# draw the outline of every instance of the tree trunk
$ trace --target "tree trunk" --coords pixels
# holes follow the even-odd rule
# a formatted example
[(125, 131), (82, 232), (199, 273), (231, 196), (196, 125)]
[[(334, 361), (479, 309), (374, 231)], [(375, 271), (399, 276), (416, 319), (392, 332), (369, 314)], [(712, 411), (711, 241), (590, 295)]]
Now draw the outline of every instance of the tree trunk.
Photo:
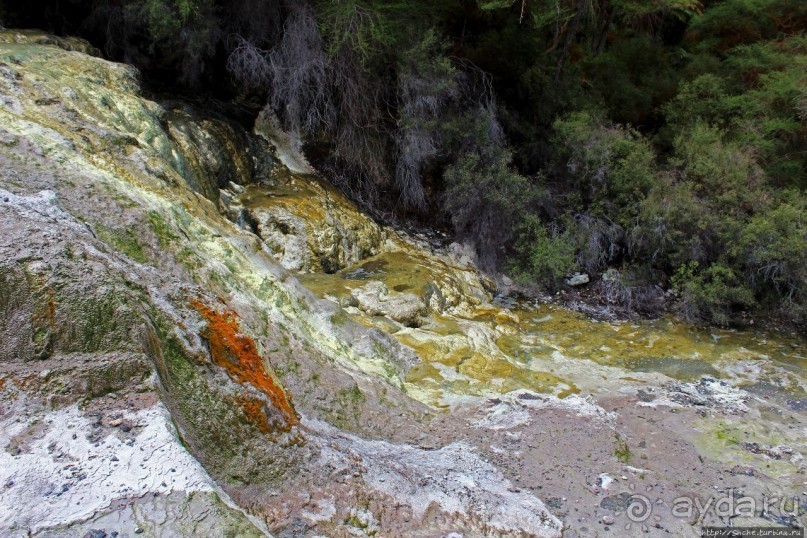
[(586, 0), (578, 0), (576, 11), (574, 17), (568, 26), (565, 33), (563, 46), (559, 55), (556, 66), (555, 82), (559, 79), (563, 71), (565, 59), (568, 54), (568, 50), (575, 38), (582, 14), (584, 10)]

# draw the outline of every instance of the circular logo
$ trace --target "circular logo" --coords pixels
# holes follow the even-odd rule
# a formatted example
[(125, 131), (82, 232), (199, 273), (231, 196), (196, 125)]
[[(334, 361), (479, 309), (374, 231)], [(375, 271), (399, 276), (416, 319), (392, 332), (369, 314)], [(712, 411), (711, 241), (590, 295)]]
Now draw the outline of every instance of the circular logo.
[(635, 494), (630, 497), (630, 502), (627, 508), (626, 513), (627, 517), (633, 522), (640, 523), (646, 521), (651, 516), (652, 510), (652, 505), (649, 499), (643, 495)]

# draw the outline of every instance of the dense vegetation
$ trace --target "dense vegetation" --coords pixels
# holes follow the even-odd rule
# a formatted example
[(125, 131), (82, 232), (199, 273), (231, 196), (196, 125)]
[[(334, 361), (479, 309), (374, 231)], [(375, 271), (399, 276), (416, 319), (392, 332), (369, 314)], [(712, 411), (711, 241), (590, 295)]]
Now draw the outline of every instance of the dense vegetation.
[(766, 311), (804, 324), (807, 310), (807, 1), (795, 0), (306, 0), (285, 3), (269, 0), (35, 0), (23, 4), (0, 0), (0, 22), (87, 37), (110, 57), (136, 64), (151, 80), (172, 81), (189, 91), (205, 90), (257, 106), (269, 102), (286, 128), (304, 140), (310, 157), (345, 191), (380, 213), (452, 227), (457, 235), (475, 243), (484, 265), (507, 270), (525, 283), (554, 289), (573, 270), (603, 275), (597, 285), (608, 299), (638, 311), (657, 312), (665, 301), (663, 290), (671, 289), (675, 305), (690, 320), (726, 324), (745, 312)]

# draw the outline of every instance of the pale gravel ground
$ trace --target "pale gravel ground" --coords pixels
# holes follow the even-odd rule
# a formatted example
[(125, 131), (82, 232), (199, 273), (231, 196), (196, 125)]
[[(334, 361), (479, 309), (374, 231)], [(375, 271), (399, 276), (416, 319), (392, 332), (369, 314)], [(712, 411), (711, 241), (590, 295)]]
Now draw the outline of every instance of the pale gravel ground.
[(558, 536), (563, 524), (552, 515), (535, 495), (515, 489), (497, 468), (481, 457), (472, 446), (462, 441), (451, 443), (438, 449), (432, 450), (380, 441), (372, 441), (339, 431), (321, 421), (307, 421), (306, 425), (328, 441), (321, 453), (321, 466), (337, 465), (347, 459), (357, 459), (366, 485), (410, 507), (417, 518), (422, 517), (432, 505), (437, 505), (446, 513), (477, 519), (496, 531), (506, 533), (524, 532), (537, 537)]

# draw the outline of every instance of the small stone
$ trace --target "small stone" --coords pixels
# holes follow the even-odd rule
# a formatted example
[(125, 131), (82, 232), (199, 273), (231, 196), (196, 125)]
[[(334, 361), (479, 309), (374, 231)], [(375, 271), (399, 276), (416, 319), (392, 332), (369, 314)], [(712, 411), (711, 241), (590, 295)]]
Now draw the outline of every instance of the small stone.
[(89, 531), (84, 535), (84, 538), (106, 538), (107, 534), (104, 530), (101, 530), (93, 529)]
[(141, 528), (139, 527), (135, 530), (135, 534), (141, 534), (145, 531)]
[(119, 418), (111, 421), (110, 421), (109, 425), (112, 427), (116, 427), (120, 426), (123, 422), (123, 419)]
[(568, 286), (575, 287), (583, 285), (589, 283), (590, 279), (589, 275), (584, 273), (576, 273), (566, 280), (566, 283)]
[(131, 431), (132, 427), (129, 423), (123, 423), (120, 427), (121, 430), (125, 432), (127, 432)]
[(615, 521), (614, 517), (606, 515), (607, 516), (603, 516), (601, 520), (604, 525), (612, 525), (616, 522)]
[(118, 457), (114, 455), (109, 459), (114, 462), (115, 462), (119, 461)]

